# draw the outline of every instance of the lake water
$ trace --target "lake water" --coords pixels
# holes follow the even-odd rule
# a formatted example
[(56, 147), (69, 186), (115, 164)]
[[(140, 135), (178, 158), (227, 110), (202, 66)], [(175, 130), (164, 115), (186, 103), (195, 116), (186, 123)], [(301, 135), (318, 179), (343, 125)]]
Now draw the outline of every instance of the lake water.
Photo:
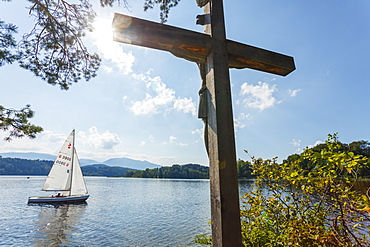
[[(195, 236), (201, 234), (211, 234), (211, 229), (208, 223), (210, 218), (209, 180), (147, 179), (129, 178), (85, 177), (90, 196), (86, 204), (52, 206), (48, 205), (27, 205), (28, 196), (41, 196), (49, 193), (40, 191), (46, 177), (22, 177), (0, 176), (0, 246), (141, 246), (199, 246), (193, 243)], [(240, 191), (245, 191), (248, 183), (241, 186)]]

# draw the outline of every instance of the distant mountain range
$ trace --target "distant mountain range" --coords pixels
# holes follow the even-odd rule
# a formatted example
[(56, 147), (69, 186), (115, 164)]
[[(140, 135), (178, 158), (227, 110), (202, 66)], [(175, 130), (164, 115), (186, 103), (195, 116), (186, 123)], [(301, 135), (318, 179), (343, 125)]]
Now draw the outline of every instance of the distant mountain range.
[[(81, 166), (94, 165), (98, 164), (105, 165), (113, 167), (115, 166), (134, 169), (139, 170), (144, 170), (147, 168), (152, 169), (161, 167), (162, 166), (146, 161), (135, 160), (127, 158), (112, 158), (103, 162), (99, 162), (91, 159), (79, 159)], [(24, 153), (18, 152), (10, 152), (6, 153), (0, 153), (3, 158), (16, 158), (34, 160), (50, 160), (54, 161), (56, 158), (56, 156), (48, 154), (39, 153), (31, 152)]]
[(39, 153), (31, 152), (26, 153), (16, 152), (9, 152), (7, 153), (0, 153), (0, 157), (1, 156), (4, 158), (17, 158), (33, 160), (38, 160), (36, 159), (43, 160), (53, 160), (53, 162), (56, 158), (56, 156), (48, 154)]

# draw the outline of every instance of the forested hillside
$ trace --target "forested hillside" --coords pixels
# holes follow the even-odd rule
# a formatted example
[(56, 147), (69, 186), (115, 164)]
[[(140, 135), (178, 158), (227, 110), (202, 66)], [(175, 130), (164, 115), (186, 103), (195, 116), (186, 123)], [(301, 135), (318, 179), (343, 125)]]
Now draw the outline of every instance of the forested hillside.
[[(137, 170), (129, 168), (114, 166), (109, 166), (101, 164), (82, 166), (83, 175), (88, 176), (112, 176), (129, 177), (152, 178), (168, 178), (191, 179), (204, 179), (209, 178), (209, 167), (196, 164), (192, 164), (180, 165), (176, 164), (170, 167), (163, 167), (151, 169)], [(2, 158), (0, 155), (0, 175), (46, 175), (48, 174), (53, 163), (53, 161), (41, 160), (31, 160), (16, 158)], [(352, 152), (357, 155), (362, 155), (369, 158), (370, 162), (370, 143), (366, 141), (356, 141), (349, 144), (339, 143), (338, 153), (343, 151)], [(238, 178), (256, 178), (252, 173), (251, 162), (238, 159), (237, 164)], [(370, 167), (367, 165), (356, 171), (359, 177), (364, 178), (370, 178)], [(299, 166), (308, 172), (314, 168), (312, 161), (301, 159)], [(302, 154), (294, 154), (287, 157), (287, 159), (283, 161), (283, 163), (296, 161), (300, 158)], [(325, 149), (327, 144), (323, 143), (311, 148), (312, 151), (318, 153)]]
[[(32, 175), (47, 176), (53, 164), (53, 161), (41, 160), (31, 160), (16, 158), (0, 158), (0, 175)], [(82, 167), (82, 171), (85, 176), (124, 176), (127, 171), (133, 171), (134, 169), (119, 167), (112, 167), (105, 165), (90, 165)]]
[(134, 169), (121, 167), (114, 166), (114, 167), (109, 166), (105, 165), (98, 164), (96, 165), (90, 165), (84, 166), (82, 167), (82, 171), (85, 176), (125, 176), (126, 172), (130, 171), (134, 171)]
[[(367, 158), (367, 165), (355, 170), (354, 171), (359, 178), (370, 178), (370, 142), (362, 140), (360, 141), (355, 141), (348, 144), (339, 142), (337, 143), (338, 147), (335, 151), (337, 153), (350, 152), (356, 155), (362, 155)], [(295, 154), (288, 156), (286, 160), (283, 161), (283, 163), (287, 163), (298, 162), (299, 167), (304, 170), (308, 173), (309, 172), (314, 169), (317, 169), (317, 164), (309, 159), (304, 158), (305, 152), (301, 154)], [(328, 145), (327, 143), (323, 143), (306, 150), (310, 150), (318, 155), (325, 151)], [(328, 161), (322, 161), (322, 166)]]
[[(198, 164), (192, 164), (180, 165), (176, 164), (170, 167), (163, 167), (152, 169), (148, 169), (141, 171), (131, 171), (127, 172), (125, 176), (128, 177), (153, 178), (168, 178), (191, 179), (204, 179), (209, 178), (209, 167), (205, 166), (202, 166)], [(255, 178), (252, 174), (251, 163), (247, 161), (240, 160), (237, 162), (238, 178)]]
[(53, 161), (41, 160), (29, 160), (17, 158), (2, 158), (0, 155), (0, 175), (47, 175), (49, 172), (53, 163)]
[(152, 178), (168, 178), (191, 179), (200, 179), (209, 178), (209, 167), (193, 164), (182, 165), (177, 165), (177, 164), (170, 167), (163, 167), (152, 169), (146, 169), (142, 171), (131, 171), (127, 172), (125, 176), (128, 177)]
[[(194, 164), (180, 165), (176, 164), (170, 167), (163, 167), (151, 169), (139, 170), (115, 166), (109, 166), (101, 164), (97, 164), (93, 165), (82, 166), (82, 171), (85, 176), (112, 176), (129, 177), (152, 178), (170, 178), (193, 179), (200, 179), (209, 178), (209, 168), (206, 166), (202, 166), (198, 164)], [(54, 161), (42, 160), (32, 160), (16, 158), (2, 158), (0, 155), (0, 175), (42, 175), (46, 176), (49, 172)], [(238, 176), (240, 178), (254, 178), (251, 174), (251, 164), (247, 161), (240, 160), (237, 162)]]

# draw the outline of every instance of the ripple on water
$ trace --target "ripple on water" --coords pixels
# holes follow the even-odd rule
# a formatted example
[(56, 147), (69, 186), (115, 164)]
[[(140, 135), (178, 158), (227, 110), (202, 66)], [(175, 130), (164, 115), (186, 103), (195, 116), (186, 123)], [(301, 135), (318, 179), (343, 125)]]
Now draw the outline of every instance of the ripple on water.
[(202, 234), (210, 234), (210, 228), (208, 224), (210, 218), (209, 193), (209, 180), (171, 180), (87, 177), (86, 182), (91, 195), (87, 204), (52, 206), (27, 205), (27, 197), (41, 195), (46, 193), (40, 191), (44, 178), (28, 179), (22, 177), (7, 179), (0, 176), (0, 183), (2, 187), (9, 185), (6, 190), (0, 190), (0, 197), (5, 199), (0, 202), (0, 246), (27, 246), (144, 246), (191, 246), (195, 235)]

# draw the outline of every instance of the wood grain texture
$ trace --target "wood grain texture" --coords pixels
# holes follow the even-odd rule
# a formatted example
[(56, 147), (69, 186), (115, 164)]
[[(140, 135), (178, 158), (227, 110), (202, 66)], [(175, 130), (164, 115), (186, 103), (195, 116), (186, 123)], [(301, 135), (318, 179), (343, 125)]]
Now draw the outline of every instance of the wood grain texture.
[[(113, 26), (114, 30), (113, 39), (119, 42), (146, 47), (169, 52), (178, 57), (197, 63), (203, 63), (210, 51), (212, 39), (210, 35), (162, 24), (144, 20), (129, 16), (116, 13), (113, 20)], [(295, 70), (295, 65), (292, 57), (252, 46), (233, 41), (227, 40), (228, 62), (229, 68), (233, 68), (242, 69), (247, 68), (270, 73), (278, 75), (285, 76)]]

